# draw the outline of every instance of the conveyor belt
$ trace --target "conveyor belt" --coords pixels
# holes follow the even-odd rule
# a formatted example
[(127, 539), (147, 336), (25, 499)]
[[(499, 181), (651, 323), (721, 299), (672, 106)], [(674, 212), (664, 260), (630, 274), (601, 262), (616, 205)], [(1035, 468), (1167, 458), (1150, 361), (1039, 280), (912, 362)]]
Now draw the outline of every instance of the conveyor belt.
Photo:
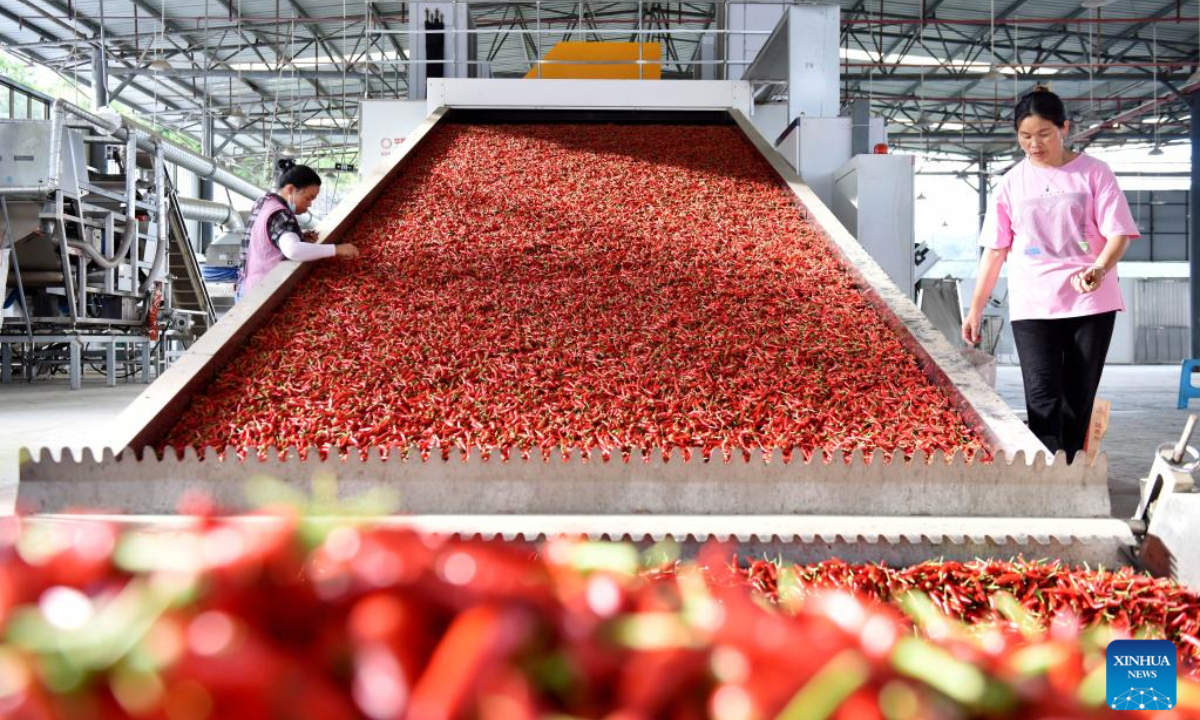
[[(1133, 538), (1124, 523), (1109, 521), (1106, 462), (1101, 457), (1068, 465), (1063, 458), (1034, 457), (1042, 446), (842, 227), (739, 112), (729, 112), (733, 122), (787, 184), (805, 219), (824, 235), (874, 309), (895, 332), (930, 381), (942, 389), (995, 457), (991, 463), (960, 457), (864, 457), (861, 452), (785, 462), (780, 454), (704, 462), (698, 453), (689, 461), (636, 451), (630, 460), (552, 456), (551, 461), (483, 459), (476, 453), (422, 461), (415, 446), (402, 461), (394, 447), (386, 461), (373, 449), (362, 458), (320, 460), (314, 448), (303, 461), (293, 449), (282, 460), (271, 451), (264, 460), (237, 460), (231, 451), (222, 461), (211, 448), (203, 460), (192, 449), (160, 459), (140, 449), (159, 445), (192, 401), (239, 352), (310, 269), (286, 262), (229, 314), (118, 419), (113, 446), (138, 449), (76, 459), (45, 454), (23, 467), (19, 502), (49, 513), (73, 507), (117, 508), (127, 512), (170, 513), (187, 490), (204, 489), (230, 509), (242, 506), (242, 480), (264, 473), (305, 489), (316, 475), (336, 475), (340, 494), (349, 497), (381, 484), (396, 490), (413, 522), (471, 534), (580, 532), (600, 537), (729, 535), (762, 549), (786, 544), (820, 553), (914, 561), (935, 556), (1032, 554), (1105, 562), (1121, 557)], [(395, 162), (362, 187), (323, 227), (327, 240), (345, 240), (358, 215), (369, 208), (422, 149), (432, 131), (451, 111), (442, 109), (411, 135)]]

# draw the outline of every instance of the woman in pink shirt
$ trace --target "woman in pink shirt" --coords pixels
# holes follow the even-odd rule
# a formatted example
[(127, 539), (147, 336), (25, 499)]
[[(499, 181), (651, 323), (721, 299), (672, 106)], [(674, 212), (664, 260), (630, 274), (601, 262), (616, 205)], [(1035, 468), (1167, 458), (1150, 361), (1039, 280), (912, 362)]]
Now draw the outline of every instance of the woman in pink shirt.
[(240, 300), (285, 258), (299, 262), (307, 262), (331, 257), (352, 258), (358, 255), (357, 247), (348, 243), (334, 245), (305, 242), (297, 216), (305, 213), (319, 194), (321, 187), (321, 177), (308, 166), (298, 165), (289, 160), (280, 160), (280, 168), (283, 172), (278, 181), (278, 192), (266, 194), (256, 202), (251, 211), (242, 239), (242, 259), (235, 291), (235, 299)]
[(979, 343), (981, 316), (1003, 266), (1008, 261), (1010, 321), (1023, 375), (1029, 427), (1051, 452), (1065, 451), (1069, 459), (1083, 449), (1095, 397), (1113, 330), (1116, 312), (1125, 310), (1115, 268), (1132, 240), (1139, 236), (1137, 227), (1111, 169), (1101, 161), (1065, 147), (1070, 126), (1060, 97), (1040, 86), (1020, 99), (1014, 111), (1014, 127), (1026, 159), (1003, 175), (981, 232), (982, 257), (978, 281), (962, 333), (967, 344)]

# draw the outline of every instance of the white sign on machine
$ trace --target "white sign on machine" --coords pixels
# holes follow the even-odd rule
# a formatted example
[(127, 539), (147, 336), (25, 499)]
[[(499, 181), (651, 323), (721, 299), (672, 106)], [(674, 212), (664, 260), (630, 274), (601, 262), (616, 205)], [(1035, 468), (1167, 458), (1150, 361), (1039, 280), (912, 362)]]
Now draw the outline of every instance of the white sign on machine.
[(406, 137), (427, 117), (426, 101), (422, 100), (413, 101), (397, 100), (365, 100), (361, 102), (360, 133), (360, 171), (363, 178), (367, 177), (390, 157), (401, 150)]

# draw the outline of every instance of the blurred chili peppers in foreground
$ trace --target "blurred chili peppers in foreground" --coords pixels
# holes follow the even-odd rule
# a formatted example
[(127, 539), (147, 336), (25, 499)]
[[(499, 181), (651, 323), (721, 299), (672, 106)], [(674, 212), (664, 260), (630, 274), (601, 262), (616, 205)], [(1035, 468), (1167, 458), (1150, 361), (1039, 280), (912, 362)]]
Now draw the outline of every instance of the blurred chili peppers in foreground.
[(636, 448), (724, 453), (765, 449), (823, 451), (979, 452), (982, 442), (867, 300), (831, 242), (807, 221), (793, 194), (733, 127), (574, 125), (451, 125), (437, 129), (391, 187), (358, 219), (346, 237), (363, 251), (357, 261), (317, 267), (182, 417), (163, 446), (339, 449), (374, 447), (444, 450), (473, 447), (527, 455), (556, 448), (624, 454)]
[[(50, 718), (274, 719), (535, 720), (692, 720), (889, 720), (927, 718), (1116, 718), (1104, 705), (1104, 648), (1108, 640), (1133, 634), (1171, 637), (1195, 669), (1197, 596), (1170, 584), (1126, 572), (1104, 573), (1038, 563), (931, 563), (901, 570), (830, 562), (796, 569), (757, 561), (743, 567), (714, 545), (696, 562), (648, 561), (633, 545), (557, 540), (538, 547), (436, 538), (398, 529), (340, 526), (264, 515), (129, 532), (88, 521), (7, 523), (0, 551), (0, 717), (23, 720)], [(1200, 684), (1181, 678), (1177, 709), (1153, 713), (1158, 718), (1200, 718)]]

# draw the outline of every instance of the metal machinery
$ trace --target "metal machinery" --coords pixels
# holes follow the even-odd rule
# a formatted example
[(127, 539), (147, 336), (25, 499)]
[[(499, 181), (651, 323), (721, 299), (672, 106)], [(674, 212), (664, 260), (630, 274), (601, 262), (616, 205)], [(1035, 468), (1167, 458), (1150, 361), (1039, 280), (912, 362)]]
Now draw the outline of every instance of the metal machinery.
[[(202, 488), (224, 507), (244, 507), (243, 481), (266, 473), (302, 489), (332, 474), (343, 497), (383, 484), (396, 490), (408, 515), (395, 521), (438, 532), (527, 539), (562, 533), (649, 542), (669, 535), (690, 549), (712, 537), (734, 541), (745, 553), (767, 553), (801, 561), (837, 555), (847, 560), (911, 563), (931, 558), (1011, 557), (1020, 554), (1115, 566), (1132, 563), (1146, 524), (1110, 518), (1106, 462), (1102, 455), (1068, 465), (1062, 456), (1053, 458), (857, 242), (748, 119), (752, 104), (747, 83), (720, 81), (674, 82), (610, 81), (600, 93), (589, 82), (448, 79), (430, 81), (430, 115), (398, 152), (322, 223), (325, 240), (336, 242), (425, 146), (428, 134), (448, 118), (466, 119), (495, 109), (566, 110), (619, 113), (632, 110), (721, 111), (735, 124), (793, 192), (810, 223), (820, 228), (858, 280), (862, 291), (921, 364), (927, 376), (946, 390), (964, 417), (980, 431), (997, 458), (991, 463), (968, 463), (962, 457), (866, 458), (861, 455), (785, 463), (780, 456), (729, 462), (665, 462), (657, 453), (625, 463), (578, 457), (525, 461), (483, 460), (477, 453), (448, 460), (382, 459), (377, 449), (345, 458), (318, 459), (318, 453), (260, 460), (199, 458), (193, 449), (160, 457), (151, 450), (197, 394), (271, 316), (308, 270), (302, 265), (285, 261), (118, 418), (109, 449), (76, 457), (44, 451), (21, 467), (20, 505), (52, 514), (70, 507), (118, 507), (130, 513), (171, 514), (186, 492)], [(1179, 556), (1196, 553), (1196, 495), (1185, 495), (1179, 482), (1153, 498), (1157, 514), (1150, 525), (1171, 526), (1166, 551)]]
[(12, 382), (15, 366), (28, 381), (65, 367), (73, 390), (80, 386), (84, 365), (102, 366), (109, 386), (138, 372), (146, 383), (171, 352), (180, 353), (216, 320), (187, 237), (178, 199), (168, 175), (165, 142), (147, 132), (85, 112), (63, 101), (54, 102), (49, 121), (0, 121), (0, 204), (4, 224), (0, 245), (11, 260), (4, 305), (11, 310), (0, 335), (3, 382)]
[(225, 230), (205, 250), (204, 277), (214, 309), (219, 317), (233, 307), (236, 279), (242, 256), (242, 241), (244, 222), (241, 215), (228, 206), (200, 200), (186, 199), (185, 216), (221, 225)]

